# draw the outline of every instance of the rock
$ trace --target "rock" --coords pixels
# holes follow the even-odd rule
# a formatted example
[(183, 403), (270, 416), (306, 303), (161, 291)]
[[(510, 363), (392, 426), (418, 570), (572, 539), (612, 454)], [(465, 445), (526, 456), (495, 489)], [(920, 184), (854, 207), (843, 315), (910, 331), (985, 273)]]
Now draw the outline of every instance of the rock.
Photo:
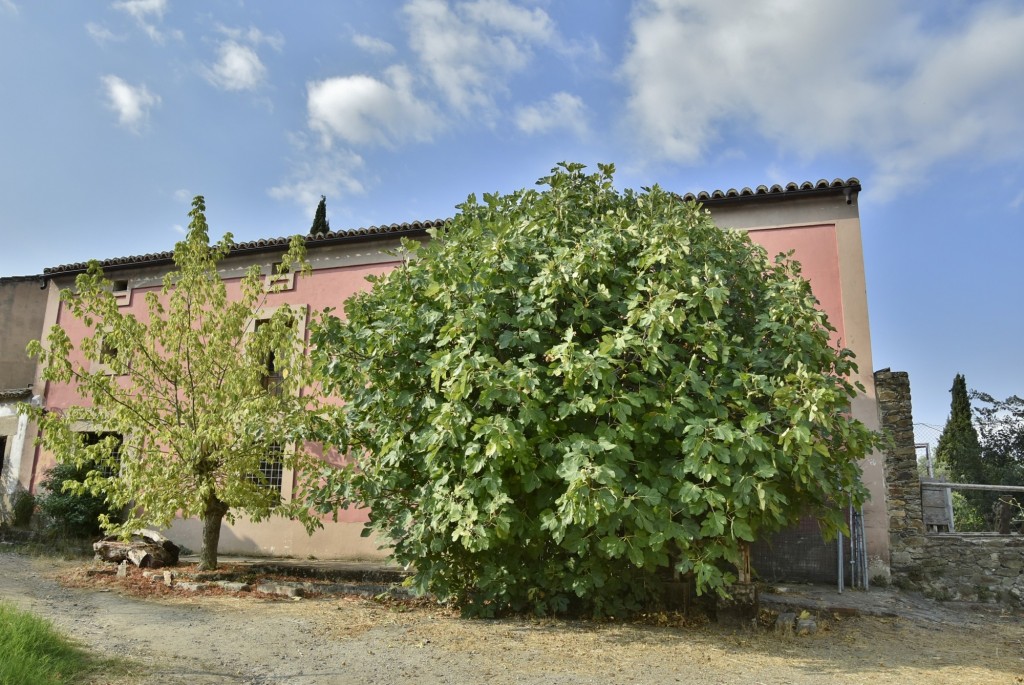
[(112, 563), (120, 563), (127, 560), (140, 567), (157, 568), (164, 566), (172, 566), (178, 563), (180, 548), (172, 542), (155, 531), (140, 528), (127, 541), (115, 536), (108, 536), (93, 545), (96, 560)]
[(207, 587), (207, 583), (197, 582), (180, 582), (175, 585), (176, 588), (185, 591), (193, 592), (201, 590)]
[(306, 594), (303, 588), (284, 584), (272, 583), (261, 583), (256, 587), (256, 591), (268, 594), (272, 594), (289, 597), (301, 597)]
[(249, 584), (241, 582), (223, 581), (218, 581), (214, 584), (227, 591), (234, 592), (246, 592), (251, 591), (252, 587)]
[(117, 572), (116, 574), (118, 578), (127, 578), (127, 560), (119, 562), (121, 563), (118, 566)]
[(775, 625), (775, 632), (780, 635), (785, 636), (793, 635), (794, 628), (797, 618), (796, 614), (792, 612), (786, 612), (780, 614), (776, 620)]
[(163, 580), (165, 585), (169, 587), (173, 587), (174, 583), (175, 575), (170, 571), (164, 571), (163, 576)]
[(816, 621), (812, 618), (798, 618), (796, 624), (796, 634), (799, 636), (807, 636), (815, 634), (817, 631)]

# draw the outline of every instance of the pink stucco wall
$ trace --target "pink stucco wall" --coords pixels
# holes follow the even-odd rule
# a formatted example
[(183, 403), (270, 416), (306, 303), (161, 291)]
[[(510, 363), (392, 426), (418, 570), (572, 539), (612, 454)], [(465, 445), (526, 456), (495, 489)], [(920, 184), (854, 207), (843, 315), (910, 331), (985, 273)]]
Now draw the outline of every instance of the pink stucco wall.
[[(360, 538), (360, 531), (367, 516), (366, 510), (339, 510), (337, 525), (325, 520), (325, 529), (309, 538), (297, 523), (285, 520), (273, 520), (257, 524), (241, 522), (222, 528), (222, 552), (272, 554), (315, 555), (322, 558), (343, 557), (379, 557), (387, 553), (376, 548), (377, 541)], [(833, 335), (833, 341), (843, 345), (847, 334), (843, 308), (844, 296), (840, 271), (841, 262), (836, 224), (822, 224), (749, 229), (751, 239), (767, 249), (770, 255), (792, 250), (822, 307), (837, 330)], [(368, 287), (366, 276), (386, 273), (397, 266), (397, 260), (355, 266), (327, 266), (327, 261), (321, 261), (318, 268), (309, 275), (296, 277), (294, 287), (286, 291), (267, 295), (265, 307), (306, 305), (310, 315), (330, 306), (340, 315), (344, 301), (353, 294)], [(49, 384), (43, 392), (47, 409), (58, 409), (82, 402), (71, 385)], [(167, 531), (177, 541), (194, 547), (198, 545), (199, 527), (195, 520), (179, 520)], [(77, 341), (88, 332), (83, 324), (70, 318), (61, 304), (55, 318), (63, 326), (73, 341)], [(125, 309), (145, 320), (147, 315), (144, 299), (146, 292), (160, 289), (135, 287), (131, 293), (131, 300)], [(35, 449), (33, 479), (54, 464), (52, 456)], [(226, 279), (229, 293), (238, 293), (239, 278)], [(329, 461), (339, 459), (337, 454), (321, 455)], [(856, 332), (857, 325), (848, 329)]]
[(802, 274), (811, 284), (812, 291), (820, 303), (820, 307), (827, 315), (831, 324), (837, 329), (832, 337), (833, 343), (842, 345), (846, 339), (845, 332), (838, 243), (835, 224), (754, 230), (748, 233), (752, 240), (766, 249), (772, 258), (777, 254), (793, 251), (793, 258), (801, 264)]
[[(308, 339), (308, 324), (316, 313), (332, 306), (340, 314), (344, 301), (353, 294), (367, 287), (366, 276), (383, 274), (395, 267), (398, 261), (370, 265), (333, 267), (317, 270), (308, 275), (297, 275), (292, 289), (276, 293), (268, 293), (262, 307), (273, 308), (283, 305), (307, 305), (307, 343)], [(47, 409), (60, 409), (76, 405), (87, 404), (71, 384), (49, 383), (45, 393), (45, 405)], [(57, 321), (65, 330), (75, 345), (92, 330), (83, 323), (70, 315), (62, 302), (57, 313)], [(129, 305), (122, 308), (122, 312), (134, 314), (142, 323), (150, 320), (145, 301), (146, 292), (161, 290), (159, 286), (144, 288), (133, 288)], [(32, 488), (41, 476), (55, 464), (53, 455), (36, 448)], [(364, 522), (367, 518), (367, 511), (350, 509), (338, 511), (338, 522)], [(241, 278), (232, 278), (225, 281), (230, 297), (238, 297)], [(312, 451), (328, 461), (341, 461), (336, 453), (323, 454), (317, 447), (311, 447)], [(72, 355), (73, 361), (81, 363), (84, 357), (77, 352)]]

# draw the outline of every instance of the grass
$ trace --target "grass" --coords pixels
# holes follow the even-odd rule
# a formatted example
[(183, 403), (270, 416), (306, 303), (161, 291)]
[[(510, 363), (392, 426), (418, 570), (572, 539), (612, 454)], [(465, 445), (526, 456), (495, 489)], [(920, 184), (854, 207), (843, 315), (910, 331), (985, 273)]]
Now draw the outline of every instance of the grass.
[(8, 602), (0, 602), (0, 685), (56, 685), (87, 682), (91, 676), (107, 670), (124, 671), (118, 662), (93, 656), (59, 633), (49, 621), (18, 609)]

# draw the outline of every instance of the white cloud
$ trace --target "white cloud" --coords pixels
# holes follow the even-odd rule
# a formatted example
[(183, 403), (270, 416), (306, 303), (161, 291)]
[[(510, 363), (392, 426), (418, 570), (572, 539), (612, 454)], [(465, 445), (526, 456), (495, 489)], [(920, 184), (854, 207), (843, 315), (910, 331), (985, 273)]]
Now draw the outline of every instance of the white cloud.
[(224, 90), (233, 91), (252, 90), (258, 87), (264, 80), (266, 73), (266, 68), (253, 48), (238, 43), (233, 40), (228, 40), (220, 44), (218, 51), (219, 58), (213, 66), (202, 70), (204, 77), (213, 85)]
[(149, 111), (160, 103), (160, 96), (150, 93), (144, 84), (135, 86), (114, 75), (105, 75), (101, 79), (105, 89), (108, 107), (117, 113), (120, 125), (132, 131), (137, 133), (148, 118)]
[(173, 195), (174, 199), (179, 202), (190, 203), (194, 196), (188, 189), (183, 188), (175, 191)]
[(357, 154), (349, 150), (310, 151), (316, 148), (303, 149), (300, 145), (299, 153), (304, 153), (301, 161), (293, 162), (291, 172), (283, 183), (268, 190), (269, 196), (281, 200), (291, 200), (303, 207), (314, 208), (322, 195), (337, 197), (345, 195), (357, 195), (365, 192), (364, 184), (357, 178), (364, 166), (363, 159)]
[(412, 91), (412, 78), (405, 68), (395, 66), (386, 71), (387, 82), (365, 75), (337, 77), (307, 84), (308, 97), (307, 103), (310, 128), (321, 134), (327, 145), (334, 139), (341, 139), (350, 144), (375, 144), (392, 145), (407, 141), (429, 141), (441, 126), (440, 118), (431, 104), (417, 98)]
[(504, 91), (506, 75), (523, 70), (531, 62), (534, 46), (554, 44), (556, 37), (555, 28), (549, 16), (541, 8), (527, 9), (503, 0), (478, 0), (451, 5), (445, 0), (411, 0), (404, 7), (410, 34), (410, 45), (419, 57), (426, 73), (450, 105), (461, 114), (467, 115), (474, 110), (488, 111), (494, 108), (493, 95)]
[(379, 55), (388, 55), (393, 53), (395, 49), (393, 45), (381, 39), (371, 36), (360, 34), (353, 35), (353, 43), (361, 49), (369, 53)]
[(1010, 209), (1016, 210), (1020, 208), (1024, 203), (1024, 190), (1022, 190), (1012, 199), (1009, 205)]
[(0, 0), (0, 7), (9, 12), (16, 15), (19, 13), (19, 7), (11, 0)]
[[(127, 14), (132, 17), (151, 39), (158, 43), (163, 43), (167, 35), (158, 27), (167, 9), (167, 0), (121, 0), (112, 3), (112, 7)], [(181, 39), (184, 35), (178, 30), (173, 30), (168, 34), (175, 39)]]
[(246, 29), (218, 25), (217, 30), (231, 40), (248, 43), (254, 46), (265, 44), (277, 51), (282, 50), (285, 42), (283, 37), (279, 32), (272, 35), (264, 33), (258, 28), (251, 26)]
[(811, 0), (791, 0), (770, 3), (750, 2), (740, 12), (732, 5), (685, 0), (649, 0), (633, 13), (631, 43), (621, 72), (629, 84), (628, 114), (651, 155), (687, 164), (698, 163), (726, 130), (746, 129), (777, 144), (783, 151), (807, 158), (831, 152), (858, 152), (876, 167), (872, 188), (888, 195), (920, 178), (937, 164), (965, 156), (988, 158), (1024, 152), (1024, 120), (1018, 115), (1024, 105), (1024, 83), (1019, 68), (1024, 62), (1024, 8), (999, 2), (963, 5), (964, 17), (928, 22), (919, 5), (909, 1), (863, 0), (837, 11), (832, 5)]
[(187, 235), (187, 229), (179, 224), (172, 225), (172, 230), (177, 233), (183, 235)]
[(580, 97), (564, 92), (557, 92), (547, 99), (528, 106), (519, 107), (515, 114), (515, 123), (520, 130), (528, 134), (543, 134), (558, 130), (568, 130), (581, 137), (588, 132), (586, 107)]
[(84, 26), (87, 32), (98, 44), (102, 45), (109, 42), (124, 40), (124, 37), (114, 33), (104, 26), (93, 22), (89, 22)]

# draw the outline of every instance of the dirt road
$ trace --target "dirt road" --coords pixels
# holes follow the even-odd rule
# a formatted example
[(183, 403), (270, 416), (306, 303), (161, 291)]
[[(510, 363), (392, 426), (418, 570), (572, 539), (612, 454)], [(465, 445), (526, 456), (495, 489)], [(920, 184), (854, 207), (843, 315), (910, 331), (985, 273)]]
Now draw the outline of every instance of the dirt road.
[[(828, 621), (827, 630), (808, 638), (785, 638), (766, 633), (738, 633), (710, 627), (684, 629), (610, 623), (518, 620), (463, 621), (429, 609), (404, 610), (363, 600), (342, 598), (271, 601), (247, 597), (187, 596), (142, 600), (107, 591), (63, 588), (53, 577), (71, 566), (0, 552), (0, 597), (47, 617), (96, 652), (129, 657), (141, 664), (139, 673), (114, 682), (118, 685), (203, 685), (213, 683), (309, 685), (395, 683), (597, 684), (728, 683), (789, 683), (795, 685), (833, 683), (908, 684), (1024, 684), (1024, 626), (1019, 618), (987, 613), (974, 616), (968, 624), (955, 620), (957, 606), (940, 604), (939, 620), (923, 622), (901, 619), (855, 618)], [(942, 610), (949, 612), (950, 621), (941, 621)]]

